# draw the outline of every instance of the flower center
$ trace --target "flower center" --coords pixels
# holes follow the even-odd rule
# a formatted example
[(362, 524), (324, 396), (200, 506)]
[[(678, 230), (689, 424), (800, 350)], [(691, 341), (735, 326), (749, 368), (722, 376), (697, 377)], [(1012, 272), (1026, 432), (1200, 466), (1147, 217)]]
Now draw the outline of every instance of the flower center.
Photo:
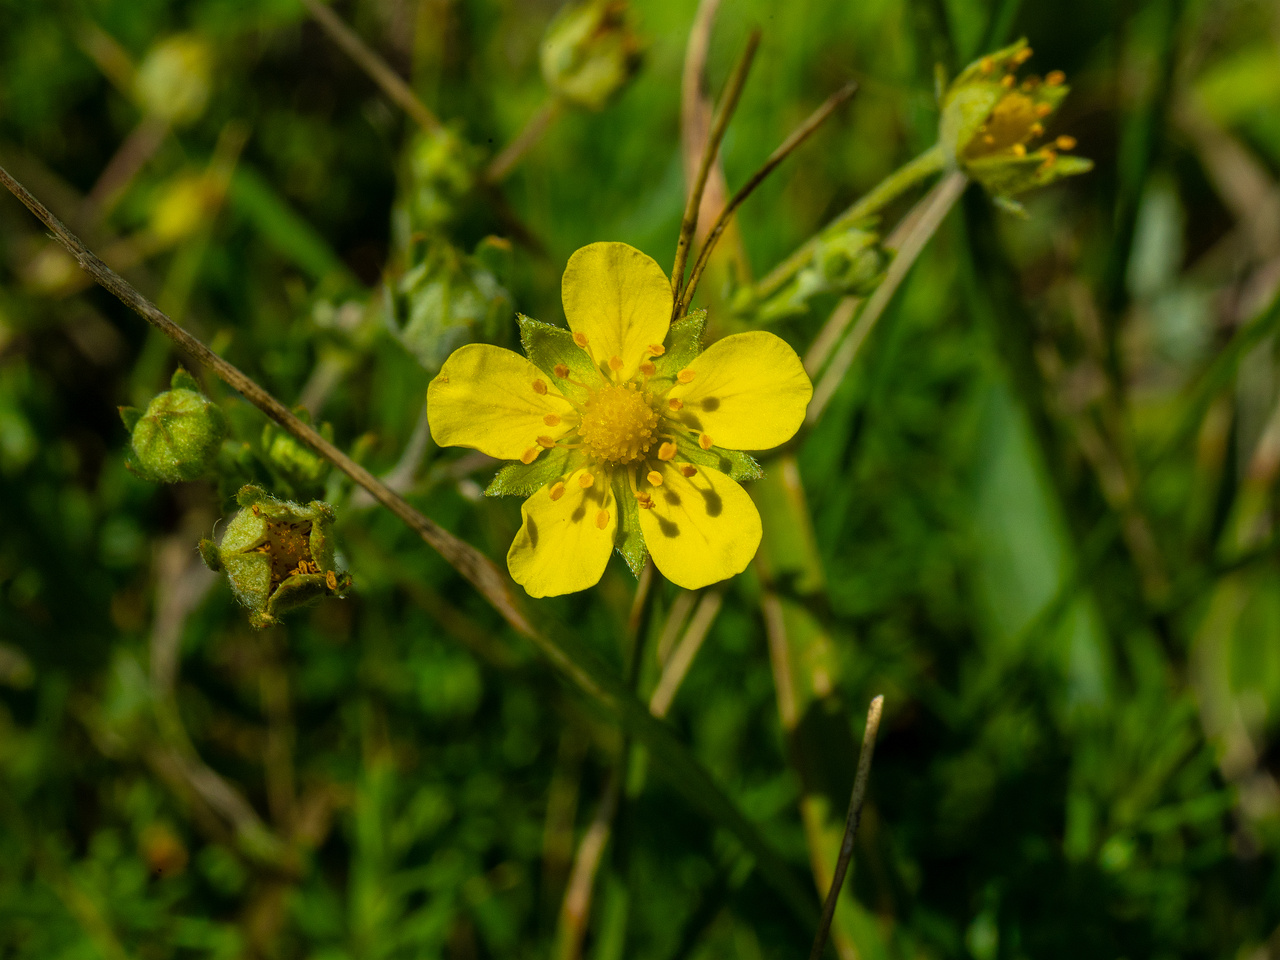
[(607, 384), (589, 392), (582, 411), (579, 431), (582, 441), (590, 455), (599, 460), (609, 463), (628, 463), (642, 458), (655, 441), (658, 415), (652, 406), (649, 396), (632, 383), (621, 385)]

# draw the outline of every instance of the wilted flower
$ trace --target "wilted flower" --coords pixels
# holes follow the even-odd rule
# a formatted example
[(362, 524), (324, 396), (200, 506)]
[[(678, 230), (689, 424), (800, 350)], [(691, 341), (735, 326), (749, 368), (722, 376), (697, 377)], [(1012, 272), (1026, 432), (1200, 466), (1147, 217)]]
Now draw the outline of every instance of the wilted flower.
[(500, 471), (488, 493), (529, 495), (522, 508), (523, 524), (507, 555), (511, 575), (533, 596), (558, 595), (588, 588), (600, 579), (615, 544), (636, 572), (649, 552), (665, 577), (684, 588), (698, 588), (741, 572), (753, 558), (761, 537), (760, 515), (737, 480), (759, 477), (758, 465), (738, 450), (764, 450), (786, 442), (800, 426), (813, 389), (797, 355), (783, 340), (762, 330), (728, 336), (701, 352), (702, 314), (671, 323), (673, 300), (670, 282), (656, 261), (624, 243), (596, 243), (577, 251), (568, 262), (562, 281), (562, 298), (570, 331), (521, 317), (522, 338), (528, 358), (484, 343), (465, 346), (450, 357), (428, 391), (428, 420), (436, 443), (472, 447), (497, 458), (521, 461)]
[(212, 570), (225, 570), (234, 595), (250, 612), (250, 622), (259, 628), (276, 622), (283, 613), (326, 596), (344, 596), (351, 584), (350, 575), (335, 568), (333, 537), (334, 508), (324, 502), (313, 501), (306, 506), (273, 498), (258, 486), (245, 485), (236, 496), (241, 508), (230, 521), (219, 544), (204, 538), (199, 545), (201, 556)]
[(223, 441), (227, 434), (227, 421), (221, 409), (202, 394), (197, 383), (186, 370), (178, 367), (171, 379), (172, 389), (153, 398), (144, 412), (130, 407), (120, 407), (123, 423), (131, 432), (132, 457), (126, 461), (126, 466), (137, 475), (150, 481), (172, 483), (195, 480), (207, 474), (215, 464)]
[(137, 70), (134, 85), (135, 96), (145, 112), (175, 125), (185, 124), (198, 118), (206, 106), (211, 91), (212, 55), (208, 46), (199, 36), (180, 34), (164, 39), (151, 48)]
[(641, 57), (641, 42), (627, 22), (627, 3), (623, 0), (581, 0), (565, 6), (549, 24), (540, 51), (541, 68), (545, 82), (554, 93), (575, 105), (598, 110), (627, 83), (639, 68)]
[(1094, 164), (1085, 158), (1063, 155), (1077, 145), (1073, 137), (1062, 135), (1033, 147), (1045, 134), (1045, 123), (1064, 101), (1068, 90), (1062, 71), (1052, 71), (1043, 78), (1031, 75), (1019, 82), (1014, 72), (1033, 54), (1025, 39), (972, 63), (952, 82), (943, 96), (939, 142), (953, 162), (1006, 205), (1017, 208), (1011, 197), (1063, 177), (1088, 171)]

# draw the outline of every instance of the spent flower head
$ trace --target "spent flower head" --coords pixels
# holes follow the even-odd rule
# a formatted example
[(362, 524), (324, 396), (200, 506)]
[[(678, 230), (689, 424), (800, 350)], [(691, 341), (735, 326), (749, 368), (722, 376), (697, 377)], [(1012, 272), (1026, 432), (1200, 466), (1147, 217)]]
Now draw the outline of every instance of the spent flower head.
[(1064, 177), (1089, 171), (1094, 164), (1085, 158), (1067, 155), (1077, 144), (1072, 136), (1046, 137), (1046, 125), (1068, 94), (1064, 73), (1054, 70), (1042, 78), (1033, 74), (1019, 81), (1016, 71), (1033, 55), (1025, 39), (971, 63), (948, 87), (942, 97), (939, 142), (952, 164), (961, 168), (1004, 205), (1019, 210), (1012, 197)]
[(528, 357), (490, 345), (470, 344), (452, 354), (428, 389), (428, 418), (433, 438), (442, 446), (466, 446), (514, 463), (497, 474), (487, 493), (526, 495), (522, 525), (508, 553), (509, 572), (533, 596), (552, 596), (587, 589), (599, 580), (615, 545), (636, 573), (649, 555), (667, 579), (692, 590), (742, 572), (755, 554), (761, 535), (760, 515), (738, 481), (760, 476), (757, 464), (740, 450), (766, 450), (790, 440), (801, 424), (813, 389), (796, 353), (779, 337), (761, 330), (732, 335), (701, 351), (702, 312), (671, 323), (673, 296), (670, 282), (657, 262), (624, 243), (595, 243), (572, 254), (562, 278), (562, 298), (569, 330), (520, 317), (522, 339)]
[(335, 516), (332, 506), (318, 501), (303, 505), (273, 498), (257, 485), (244, 485), (236, 496), (241, 508), (229, 522), (219, 543), (204, 538), (198, 545), (203, 560), (213, 570), (226, 572), (235, 598), (250, 611), (250, 623), (260, 628), (278, 622), (281, 614), (327, 596), (344, 596), (351, 584), (351, 575), (336, 568), (332, 528)]

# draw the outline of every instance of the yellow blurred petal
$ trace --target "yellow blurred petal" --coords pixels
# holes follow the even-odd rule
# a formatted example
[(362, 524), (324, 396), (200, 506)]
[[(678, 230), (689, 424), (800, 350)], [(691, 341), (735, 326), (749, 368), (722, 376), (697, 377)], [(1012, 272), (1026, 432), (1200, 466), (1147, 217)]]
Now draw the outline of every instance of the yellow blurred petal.
[(813, 388), (798, 356), (786, 342), (769, 332), (755, 331), (728, 336), (711, 345), (684, 369), (694, 375), (688, 383), (677, 381), (668, 396), (681, 401), (683, 407), (666, 415), (693, 431), (709, 436), (716, 446), (736, 450), (764, 450), (789, 441), (802, 424)]
[(761, 521), (755, 505), (740, 485), (725, 474), (710, 468), (699, 468), (693, 477), (683, 477), (678, 464), (662, 462), (659, 467), (664, 482), (648, 490), (653, 502), (652, 509), (639, 509), (639, 519), (646, 545), (658, 569), (672, 582), (687, 589), (697, 589), (742, 572), (754, 557), (761, 538)]
[(558, 499), (551, 499), (552, 483), (527, 498), (522, 507), (523, 523), (510, 548), (507, 559), (511, 576), (533, 597), (555, 596), (586, 589), (598, 583), (613, 549), (618, 520), (611, 482), (597, 482), (583, 488), (579, 479), (586, 471), (579, 469), (566, 478)]
[(565, 415), (571, 409), (549, 377), (518, 353), (485, 344), (469, 344), (452, 353), (428, 388), (427, 414), (432, 437), (439, 446), (468, 446), (498, 459), (517, 460), (537, 443), (539, 435), (555, 440), (567, 433), (567, 424), (549, 427), (544, 419), (549, 414)]
[(585, 334), (596, 364), (607, 364), (615, 356), (622, 362), (617, 371), (624, 380), (634, 375), (640, 363), (647, 359), (645, 349), (651, 344), (662, 344), (669, 328), (673, 297), (669, 281), (662, 269), (652, 258), (625, 243), (601, 242), (582, 247), (570, 257), (562, 278), (562, 301), (569, 326), (576, 333)]

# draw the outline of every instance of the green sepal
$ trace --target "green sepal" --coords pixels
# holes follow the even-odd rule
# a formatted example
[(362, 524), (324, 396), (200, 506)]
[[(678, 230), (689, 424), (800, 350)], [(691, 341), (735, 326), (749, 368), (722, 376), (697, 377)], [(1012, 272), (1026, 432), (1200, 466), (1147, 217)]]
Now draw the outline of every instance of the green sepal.
[(184, 368), (180, 366), (172, 374), (170, 385), (172, 389), (183, 389), (192, 391), (198, 393), (202, 392), (199, 384), (191, 374)]
[(618, 524), (615, 542), (616, 549), (626, 562), (632, 573), (638, 578), (648, 559), (648, 553), (639, 522), (639, 507), (627, 481), (625, 471), (619, 470), (614, 472), (612, 484), (618, 511)]
[(122, 421), (127, 430), (132, 433), (142, 416), (142, 411), (138, 408), (127, 406), (119, 406), (118, 410)]
[(678, 452), (678, 459), (699, 466), (710, 467), (728, 475), (735, 481), (745, 482), (759, 479), (764, 475), (760, 465), (754, 458), (744, 452), (729, 450), (715, 446), (704, 451), (692, 435), (680, 431), (674, 438)]
[(1017, 195), (1049, 184), (1064, 177), (1082, 174), (1092, 169), (1095, 164), (1087, 158), (1071, 155), (1059, 155), (1050, 163), (1046, 163), (1044, 157), (1036, 154), (1029, 154), (1020, 158), (984, 158), (971, 161), (968, 165), (969, 172), (992, 196), (1010, 198)]
[(674, 381), (677, 374), (696, 358), (702, 351), (701, 339), (707, 315), (707, 309), (699, 309), (672, 323), (664, 343), (665, 351), (663, 355), (654, 359), (656, 371), (650, 382), (657, 393), (665, 389)]
[(565, 394), (577, 397), (583, 392), (555, 375), (555, 367), (562, 364), (569, 368), (571, 378), (590, 384), (600, 382), (605, 378), (584, 350), (578, 347), (568, 329), (541, 322), (518, 313), (517, 320), (519, 325), (522, 345), (529, 360), (550, 377), (555, 385)]
[(545, 486), (565, 477), (573, 471), (572, 456), (576, 451), (557, 446), (541, 455), (532, 464), (515, 463), (504, 466), (495, 476), (485, 491), (485, 496), (528, 496)]
[(211, 538), (203, 538), (198, 541), (198, 552), (206, 566), (212, 571), (217, 572), (222, 569), (222, 565), (218, 550), (218, 546)]

